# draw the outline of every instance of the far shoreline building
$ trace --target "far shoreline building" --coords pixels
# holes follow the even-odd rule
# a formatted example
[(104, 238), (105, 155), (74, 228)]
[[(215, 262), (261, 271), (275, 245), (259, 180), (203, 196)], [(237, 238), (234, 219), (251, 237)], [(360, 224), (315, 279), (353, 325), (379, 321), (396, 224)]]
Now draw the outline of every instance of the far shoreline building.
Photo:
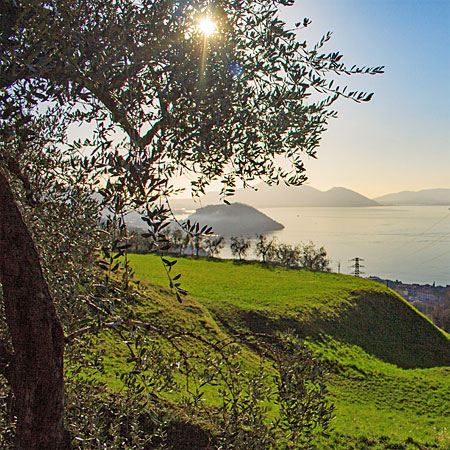
[(423, 285), (414, 283), (415, 284), (408, 284), (398, 280), (393, 281), (388, 279), (384, 279), (374, 276), (370, 276), (369, 279), (385, 285), (393, 290), (403, 297), (406, 300), (411, 303), (415, 302), (428, 303), (437, 303), (443, 301), (446, 290), (450, 289), (450, 285), (444, 286), (436, 286), (433, 282), (433, 285), (427, 284)]

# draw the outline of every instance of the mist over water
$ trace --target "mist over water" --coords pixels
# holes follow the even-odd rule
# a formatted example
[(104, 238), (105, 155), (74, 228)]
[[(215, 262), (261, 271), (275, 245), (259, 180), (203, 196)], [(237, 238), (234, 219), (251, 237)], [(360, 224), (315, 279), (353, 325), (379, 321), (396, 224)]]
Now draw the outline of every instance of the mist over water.
[(355, 257), (364, 258), (364, 276), (372, 275), (394, 280), (398, 279), (406, 283), (412, 283), (444, 285), (450, 284), (450, 212), (448, 206), (390, 206), (388, 207), (353, 208), (292, 207), (266, 208), (259, 209), (265, 214), (284, 225), (284, 229), (267, 235), (275, 237), (281, 242), (296, 244), (312, 240), (318, 246), (324, 246), (332, 262), (332, 271), (337, 272), (339, 261), (341, 265), (341, 273), (351, 273), (349, 260)]

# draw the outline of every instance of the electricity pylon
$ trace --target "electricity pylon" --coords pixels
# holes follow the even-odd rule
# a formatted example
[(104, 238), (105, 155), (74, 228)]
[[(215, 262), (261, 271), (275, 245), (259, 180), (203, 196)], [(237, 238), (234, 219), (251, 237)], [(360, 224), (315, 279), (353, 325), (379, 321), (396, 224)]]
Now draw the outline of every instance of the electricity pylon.
[(353, 268), (353, 272), (350, 272), (354, 275), (358, 277), (362, 274), (364, 274), (364, 272), (363, 272), (359, 269), (365, 267), (359, 263), (361, 263), (361, 261), (365, 261), (364, 259), (357, 257), (356, 257), (348, 261), (354, 262), (354, 264), (348, 268)]

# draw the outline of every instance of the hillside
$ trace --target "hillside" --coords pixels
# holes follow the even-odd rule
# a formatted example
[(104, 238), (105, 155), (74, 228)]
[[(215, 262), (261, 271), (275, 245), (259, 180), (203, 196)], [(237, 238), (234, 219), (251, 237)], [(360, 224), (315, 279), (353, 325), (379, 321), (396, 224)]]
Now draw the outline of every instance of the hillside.
[[(364, 279), (345, 275), (288, 270), (278, 267), (266, 269), (256, 264), (237, 265), (230, 261), (211, 261), (180, 258), (176, 268), (182, 275), (182, 284), (191, 296), (208, 308), (218, 321), (228, 329), (268, 332), (278, 329), (295, 328), (300, 335), (316, 338), (322, 334), (331, 336), (351, 345), (356, 345), (380, 359), (404, 368), (432, 367), (450, 365), (450, 340), (446, 335), (393, 291), (380, 284)], [(138, 278), (167, 286), (167, 278), (158, 259), (150, 255), (132, 255), (131, 260)]]
[(214, 233), (223, 236), (243, 236), (250, 237), (282, 229), (284, 226), (252, 207), (239, 203), (234, 203), (229, 205), (225, 204), (217, 205), (212, 205), (197, 209), (195, 213), (189, 216), (191, 223), (197, 222), (201, 225), (205, 225), (212, 226)]
[(413, 205), (421, 206), (424, 205), (445, 205), (450, 206), (450, 189), (427, 189), (429, 190), (413, 191), (405, 191), (384, 195), (379, 197), (374, 200), (381, 204), (390, 206), (391, 205), (406, 205), (404, 206)]
[[(306, 339), (310, 348), (327, 363), (330, 373), (329, 381), (330, 397), (336, 405), (333, 434), (318, 445), (318, 449), (374, 449), (449, 449), (450, 435), (447, 427), (450, 417), (450, 338), (392, 291), (383, 286), (368, 280), (342, 275), (290, 270), (276, 267), (266, 268), (256, 263), (237, 264), (230, 261), (182, 258), (177, 261), (175, 273), (181, 273), (182, 286), (190, 293), (180, 305), (166, 287), (168, 283), (160, 259), (153, 255), (130, 255), (130, 260), (136, 272), (136, 277), (147, 283), (147, 299), (135, 307), (134, 314), (139, 318), (179, 329), (194, 330), (208, 338), (224, 339), (231, 334), (248, 331), (269, 332), (291, 328)], [(243, 347), (241, 357), (249, 368), (255, 363), (251, 348)], [(215, 393), (206, 392), (206, 401), (214, 403)], [(118, 364), (114, 358), (111, 362), (116, 372)]]

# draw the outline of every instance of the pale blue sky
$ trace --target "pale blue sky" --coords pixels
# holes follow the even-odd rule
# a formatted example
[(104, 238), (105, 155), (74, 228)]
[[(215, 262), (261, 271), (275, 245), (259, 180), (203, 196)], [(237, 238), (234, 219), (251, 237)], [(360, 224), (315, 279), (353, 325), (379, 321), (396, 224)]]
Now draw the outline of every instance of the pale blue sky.
[(282, 18), (291, 24), (307, 16), (313, 23), (298, 36), (312, 43), (329, 30), (333, 31), (333, 37), (325, 51), (340, 51), (348, 65), (386, 66), (385, 74), (374, 77), (350, 77), (346, 80), (351, 87), (375, 92), (374, 100), (367, 104), (353, 104), (341, 101), (338, 106), (340, 118), (331, 122), (318, 153), (318, 160), (306, 161), (310, 184), (320, 189), (342, 186), (356, 190), (370, 197), (403, 190), (416, 190), (450, 186), (450, 0), (298, 0), (295, 6), (282, 10)]

